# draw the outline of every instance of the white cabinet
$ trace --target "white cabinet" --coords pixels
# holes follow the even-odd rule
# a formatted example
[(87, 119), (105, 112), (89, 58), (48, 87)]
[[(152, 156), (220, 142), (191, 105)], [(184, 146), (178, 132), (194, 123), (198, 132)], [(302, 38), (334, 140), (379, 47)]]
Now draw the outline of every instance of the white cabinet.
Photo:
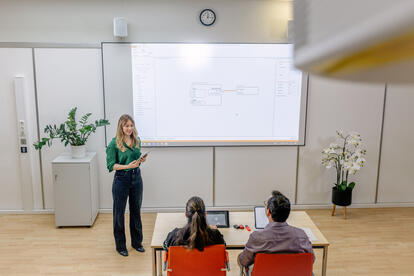
[(88, 152), (84, 158), (80, 159), (72, 159), (70, 153), (63, 153), (52, 161), (52, 166), (54, 185), (55, 213), (55, 220), (56, 226), (92, 226), (98, 213), (99, 199), (98, 172), (96, 153), (92, 152)]

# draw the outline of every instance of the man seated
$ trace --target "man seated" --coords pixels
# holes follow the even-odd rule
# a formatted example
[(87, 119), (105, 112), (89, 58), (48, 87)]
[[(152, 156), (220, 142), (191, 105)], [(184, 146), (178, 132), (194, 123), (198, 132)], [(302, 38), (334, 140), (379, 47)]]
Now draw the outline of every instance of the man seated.
[(265, 201), (265, 211), (268, 218), (269, 222), (264, 229), (255, 231), (251, 234), (243, 252), (238, 255), (238, 263), (243, 274), (245, 268), (247, 268), (253, 264), (257, 253), (310, 253), (314, 254), (311, 243), (305, 232), (301, 229), (288, 225), (286, 221), (290, 213), (290, 203), (288, 198), (278, 191), (273, 191), (271, 196)]

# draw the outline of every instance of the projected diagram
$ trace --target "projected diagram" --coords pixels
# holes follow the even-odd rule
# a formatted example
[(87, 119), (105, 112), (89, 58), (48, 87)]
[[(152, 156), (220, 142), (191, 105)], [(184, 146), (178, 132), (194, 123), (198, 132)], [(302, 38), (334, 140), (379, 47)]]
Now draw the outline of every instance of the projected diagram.
[(191, 102), (193, 106), (222, 106), (222, 98), (224, 94), (231, 93), (235, 93), (235, 95), (259, 95), (259, 87), (255, 87), (237, 86), (236, 89), (223, 89), (221, 84), (205, 83), (192, 83), (190, 92)]
[(293, 46), (289, 45), (255, 45), (169, 44), (140, 44), (131, 48), (132, 81), (134, 117), (140, 132), (140, 137), (147, 143), (167, 143), (170, 145), (249, 145), (298, 143), (299, 139), (299, 131), (301, 114), (302, 74), (294, 68), (292, 57)]

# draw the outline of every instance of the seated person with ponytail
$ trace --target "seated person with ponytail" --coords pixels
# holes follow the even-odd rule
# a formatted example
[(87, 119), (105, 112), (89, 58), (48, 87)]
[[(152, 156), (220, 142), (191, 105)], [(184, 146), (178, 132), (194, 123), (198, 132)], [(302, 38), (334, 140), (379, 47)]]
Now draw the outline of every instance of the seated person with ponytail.
[(163, 248), (167, 251), (169, 246), (184, 246), (189, 249), (196, 249), (203, 251), (206, 246), (218, 244), (225, 244), (225, 242), (222, 235), (216, 227), (207, 225), (205, 205), (203, 201), (200, 197), (194, 196), (187, 201), (185, 215), (187, 218), (187, 224), (182, 228), (176, 228), (169, 233), (163, 244)]

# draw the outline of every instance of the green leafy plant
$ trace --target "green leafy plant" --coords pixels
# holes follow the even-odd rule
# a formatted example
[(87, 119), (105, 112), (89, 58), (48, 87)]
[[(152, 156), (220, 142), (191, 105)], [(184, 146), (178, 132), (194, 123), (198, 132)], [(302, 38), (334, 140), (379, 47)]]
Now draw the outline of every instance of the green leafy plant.
[(96, 131), (97, 128), (102, 126), (109, 125), (109, 121), (104, 119), (96, 120), (95, 123), (89, 123), (87, 122), (92, 113), (88, 113), (83, 116), (77, 124), (75, 117), (77, 109), (76, 107), (69, 112), (67, 120), (58, 127), (55, 125), (47, 125), (44, 130), (44, 133), (48, 134), (49, 137), (45, 137), (41, 139), (42, 140), (34, 144), (35, 149), (40, 150), (46, 143), (50, 148), (53, 139), (59, 139), (66, 146), (69, 144), (73, 146), (80, 146), (85, 145), (89, 136)]

